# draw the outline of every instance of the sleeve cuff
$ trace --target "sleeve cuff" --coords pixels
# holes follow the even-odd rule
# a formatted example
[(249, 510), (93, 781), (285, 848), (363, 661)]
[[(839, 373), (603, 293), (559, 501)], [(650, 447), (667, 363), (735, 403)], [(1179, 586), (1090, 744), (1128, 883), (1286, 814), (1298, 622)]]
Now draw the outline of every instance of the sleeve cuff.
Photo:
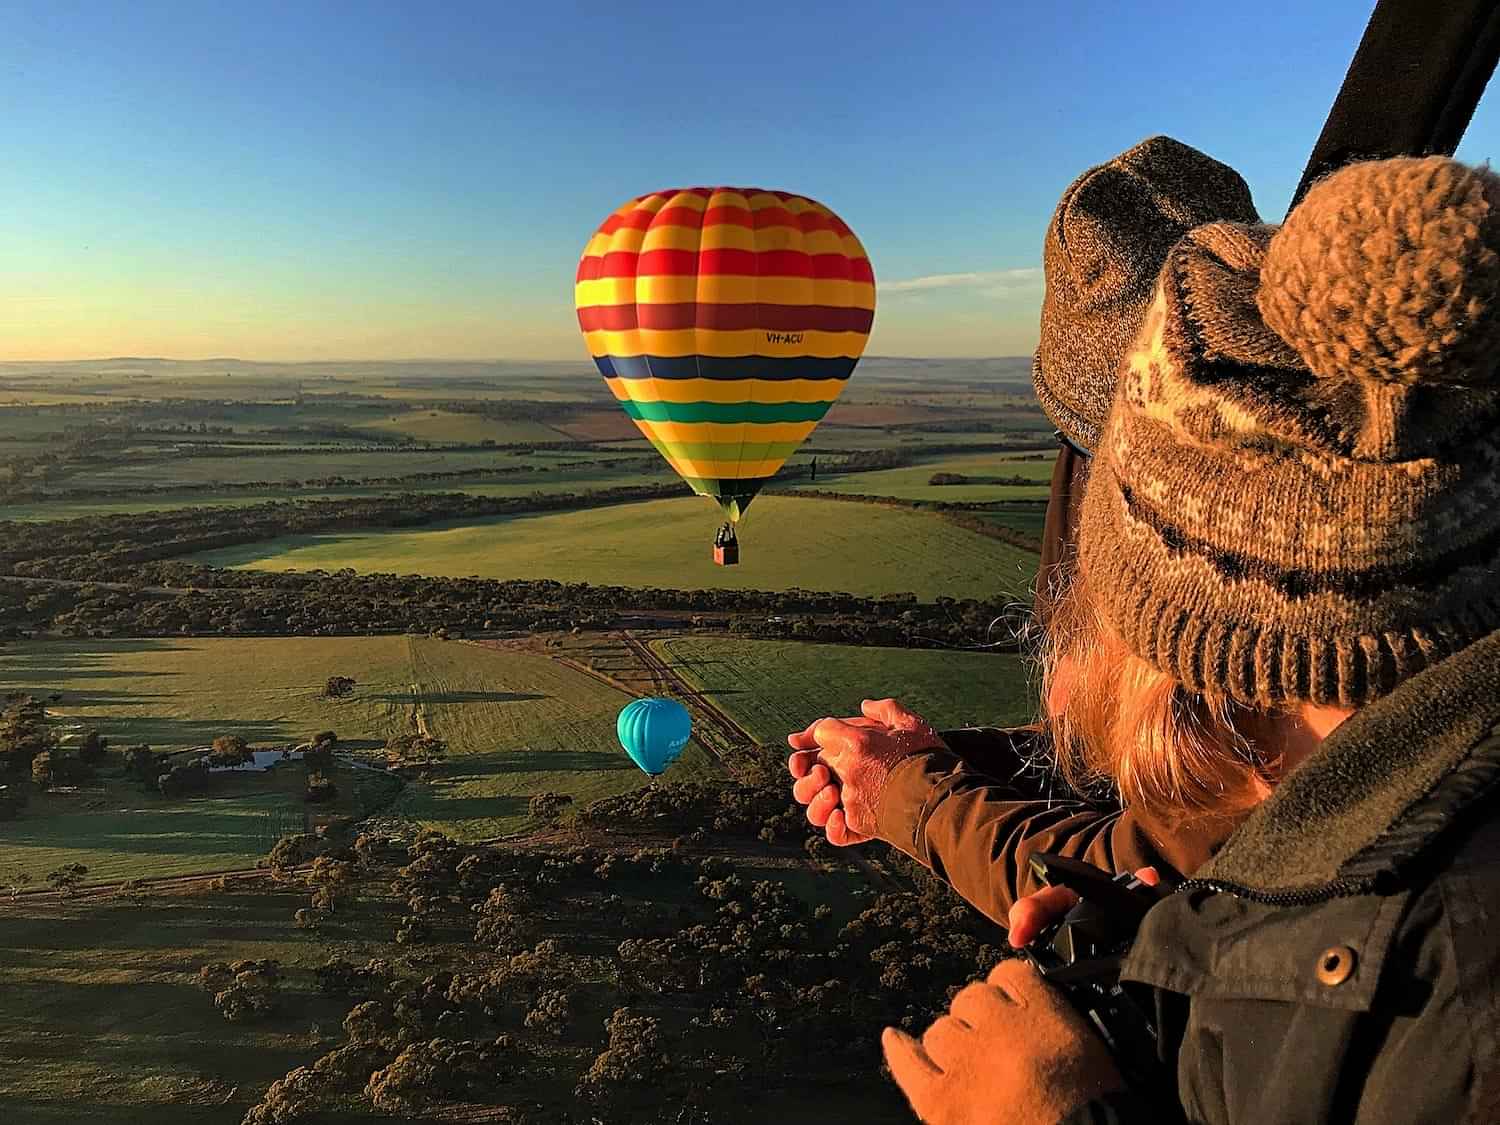
[(877, 805), (875, 831), (877, 837), (915, 858), (922, 859), (916, 837), (925, 810), (937, 780), (963, 767), (963, 760), (953, 752), (938, 750), (913, 754), (899, 761), (889, 773)]

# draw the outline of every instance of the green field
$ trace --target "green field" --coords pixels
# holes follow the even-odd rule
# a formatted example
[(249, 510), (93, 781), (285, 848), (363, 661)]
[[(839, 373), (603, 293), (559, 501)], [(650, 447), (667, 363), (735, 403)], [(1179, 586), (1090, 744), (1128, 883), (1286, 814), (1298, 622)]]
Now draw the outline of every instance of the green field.
[[(529, 795), (546, 790), (568, 793), (581, 803), (630, 790), (645, 780), (615, 744), (614, 719), (628, 695), (541, 655), (431, 639), (398, 636), (357, 638), (246, 638), (28, 643), (0, 649), (0, 692), (62, 693), (48, 709), (64, 727), (95, 726), (119, 748), (143, 742), (160, 751), (204, 746), (219, 734), (238, 734), (253, 744), (279, 744), (330, 728), (354, 751), (377, 749), (389, 735), (420, 727), (449, 743), (449, 760), (433, 783), (411, 782), (399, 796), (393, 812), (467, 840), (517, 831), (527, 825)], [(62, 863), (81, 862), (99, 879), (245, 867), (265, 853), (270, 812), (303, 809), (296, 766), (263, 777), (223, 777), (210, 797), (170, 802), (118, 777), (118, 762), (110, 762), (94, 783), (73, 794), (35, 796), (19, 820), (0, 824), (0, 874), (23, 869), (37, 879)], [(341, 812), (359, 812), (357, 787), (383, 784), (384, 776), (340, 770)], [(331, 674), (350, 674), (360, 685), (351, 699), (329, 702), (318, 694)], [(693, 746), (667, 776), (686, 776), (716, 768)]]
[(715, 703), (765, 745), (783, 745), (786, 734), (824, 716), (859, 715), (861, 700), (896, 697), (939, 729), (968, 725), (1005, 725), (1029, 721), (1036, 716), (1034, 696), (1025, 663), (1016, 655), (868, 647), (681, 635), (654, 641), (652, 647), (676, 673), (706, 692)]
[(811, 589), (871, 595), (912, 591), (922, 598), (1022, 595), (1032, 579), (1037, 556), (923, 513), (838, 501), (767, 496), (757, 500), (741, 533), (742, 565), (730, 569), (714, 566), (710, 546), (719, 514), (708, 502), (694, 497), (420, 529), (291, 537), (204, 553), (195, 558), (205, 564), (278, 570), (354, 568), (359, 571), (538, 579), (684, 588)]
[[(959, 502), (985, 502), (1001, 500), (1046, 500), (1053, 468), (1052, 461), (1017, 460), (1013, 454), (986, 453), (950, 455), (923, 460), (918, 464), (892, 469), (853, 473), (821, 473), (808, 487), (854, 494), (887, 496), (909, 500)], [(961, 475), (970, 479), (968, 484), (933, 485), (928, 482), (938, 472)], [(1024, 476), (1035, 483), (1026, 485), (1002, 484), (997, 480)]]
[(418, 410), (388, 416), (363, 424), (362, 428), (377, 433), (405, 436), (423, 442), (476, 443), (491, 439), (497, 443), (550, 442), (566, 440), (563, 434), (552, 427), (536, 421), (498, 419), (472, 413)]

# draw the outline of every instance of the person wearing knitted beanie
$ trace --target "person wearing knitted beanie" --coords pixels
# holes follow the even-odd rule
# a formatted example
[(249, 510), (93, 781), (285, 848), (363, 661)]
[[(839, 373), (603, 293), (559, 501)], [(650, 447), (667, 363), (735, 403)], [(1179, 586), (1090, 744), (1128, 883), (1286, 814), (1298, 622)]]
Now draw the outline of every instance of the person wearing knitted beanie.
[[(1167, 257), (1144, 325), (1124, 363), (1083, 506), (1077, 577), (1060, 612), (1059, 653), (1072, 653), (1074, 682), (1056, 729), (1059, 758), (1074, 778), (1110, 777), (1127, 803), (1186, 819), (1232, 806), (1246, 818), (1202, 869), (1151, 909), (1123, 966), (1122, 979), (1162, 1021), (1159, 1049), (1183, 1119), (1220, 1125), (1260, 1122), (1484, 1122), (1500, 1120), (1500, 951), (1492, 930), (1500, 905), (1500, 521), (1500, 177), (1441, 156), (1353, 164), (1316, 184), (1280, 228), (1215, 223), (1194, 229)], [(1158, 1122), (1162, 1111), (1107, 1071), (1084, 1033), (1060, 1048), (1069, 1019), (1034, 1001), (1026, 1012), (969, 996), (962, 1025), (938, 1021), (924, 1039), (887, 1044), (894, 1072), (930, 1125), (1013, 1117), (1010, 1106), (1042, 1107), (1027, 1120)], [(997, 986), (1010, 997), (1040, 985), (1026, 969)], [(1007, 1056), (1004, 1089), (974, 1060)]]
[[(973, 905), (1004, 926), (1017, 898), (1037, 888), (1026, 859), (1034, 851), (1056, 852), (1130, 870), (1149, 864), (1168, 872), (1193, 870), (1228, 831), (1226, 822), (1166, 836), (1115, 806), (1082, 804), (1047, 771), (1027, 767), (1048, 752), (1039, 727), (937, 731), (895, 700), (866, 701), (861, 715), (851, 719), (824, 718), (789, 737), (795, 797), (834, 844), (860, 843), (878, 835), (944, 877)], [(1064, 192), (1047, 228), (1043, 254), (1045, 281), (1040, 340), (1033, 364), (1036, 392), (1049, 417), (1072, 446), (1092, 448), (1105, 418), (1116, 372), (1146, 313), (1155, 280), (1170, 247), (1195, 225), (1216, 220), (1258, 222), (1247, 183), (1230, 167), (1170, 137), (1154, 136), (1080, 175)], [(1082, 470), (1055, 489), (1048, 516), (1068, 523), (1068, 507), (1082, 494)], [(1061, 568), (1061, 559), (1044, 560), (1038, 580), (1039, 592)]]

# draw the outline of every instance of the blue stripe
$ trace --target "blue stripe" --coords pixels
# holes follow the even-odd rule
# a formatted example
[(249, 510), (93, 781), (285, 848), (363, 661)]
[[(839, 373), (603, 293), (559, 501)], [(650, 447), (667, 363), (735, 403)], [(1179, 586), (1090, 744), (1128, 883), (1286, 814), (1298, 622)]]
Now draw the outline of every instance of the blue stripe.
[(755, 356), (721, 357), (698, 356), (676, 357), (641, 356), (597, 356), (594, 363), (605, 378), (638, 379), (652, 378), (663, 379), (706, 378), (720, 380), (756, 379), (775, 380), (804, 379), (848, 379), (858, 360), (846, 357), (830, 358), (806, 357), (782, 358)]

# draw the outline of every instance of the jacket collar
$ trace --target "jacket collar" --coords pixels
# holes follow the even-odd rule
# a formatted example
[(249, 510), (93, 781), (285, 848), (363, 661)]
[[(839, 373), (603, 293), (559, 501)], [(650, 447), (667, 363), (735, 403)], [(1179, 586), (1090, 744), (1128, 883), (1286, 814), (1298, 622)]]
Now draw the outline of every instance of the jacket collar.
[(1250, 815), (1194, 878), (1266, 895), (1368, 890), (1397, 883), (1410, 865), (1486, 793), (1500, 785), (1500, 637), (1498, 630), (1410, 679), (1391, 694), (1367, 706), (1339, 726), (1313, 755), (1288, 775), (1265, 802)]

